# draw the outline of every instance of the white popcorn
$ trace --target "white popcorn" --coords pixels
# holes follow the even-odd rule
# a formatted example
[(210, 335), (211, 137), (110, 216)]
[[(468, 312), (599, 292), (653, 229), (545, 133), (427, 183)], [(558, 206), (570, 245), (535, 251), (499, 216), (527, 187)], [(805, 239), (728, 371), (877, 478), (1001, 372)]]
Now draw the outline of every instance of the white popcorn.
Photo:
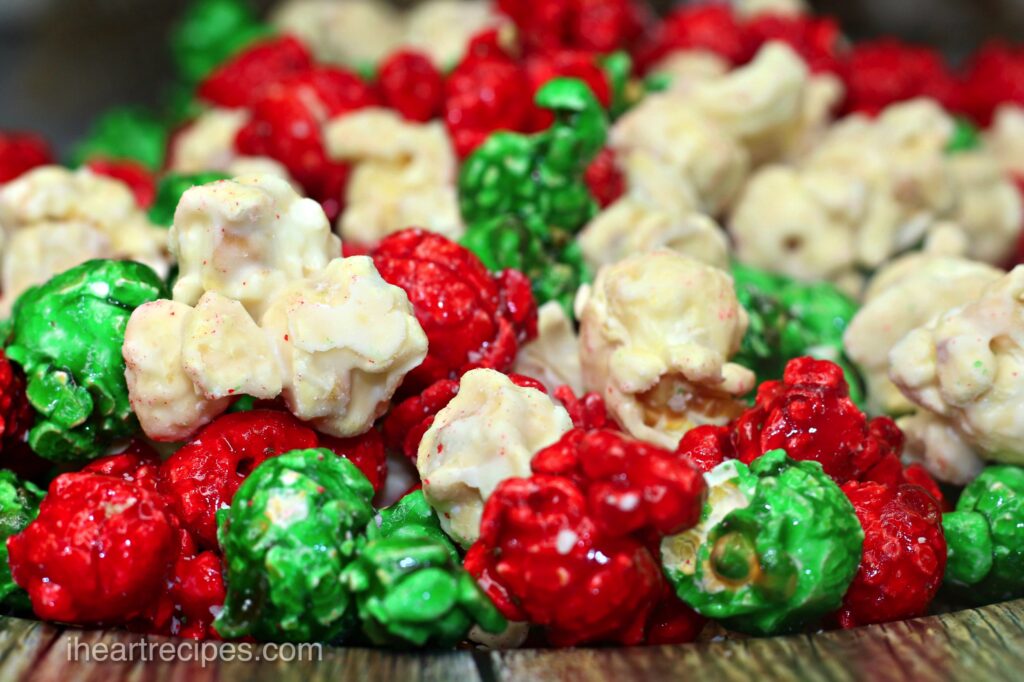
[(537, 379), (552, 393), (561, 386), (565, 385), (570, 387), (577, 396), (583, 392), (578, 339), (571, 320), (560, 305), (553, 300), (541, 305), (538, 311), (538, 333), (537, 338), (520, 347), (513, 369), (514, 372)]
[(340, 241), (332, 232), (320, 205), (313, 200), (301, 198), (287, 182), (272, 176), (247, 176), (191, 188), (182, 195), (169, 236), (170, 250), (178, 260), (180, 273), (173, 290), (173, 299), (193, 306), (205, 292), (212, 291), (241, 302), (255, 319), (259, 319), (269, 300), (286, 284), (320, 270), (341, 253)]
[(1004, 104), (996, 110), (991, 126), (985, 131), (983, 139), (985, 150), (995, 157), (1005, 172), (1018, 175), (1024, 176), (1024, 107), (1014, 104)]
[(415, 317), (405, 291), (382, 280), (368, 256), (333, 260), (322, 270), (286, 286), (268, 306), (260, 324), (275, 345), (284, 377), (282, 394), (291, 412), (326, 433), (341, 437), (355, 436), (365, 432), (387, 408), (391, 397), (407, 373), (421, 363), (427, 352), (426, 336)]
[(984, 462), (965, 441), (951, 423), (925, 410), (898, 418), (897, 424), (905, 437), (902, 459), (906, 462), (921, 464), (936, 479), (956, 485), (966, 485), (976, 477), (984, 467)]
[[(890, 352), (890, 377), (908, 399), (946, 426), (951, 427), (968, 448), (984, 460), (1017, 464), (1024, 464), (1024, 381), (1020, 380), (1024, 372), (1024, 266), (1020, 266), (988, 286), (971, 302), (948, 311), (935, 320), (910, 332)], [(925, 451), (925, 460), (941, 458)]]
[(674, 93), (687, 94), (698, 84), (719, 79), (727, 74), (731, 68), (729, 62), (716, 53), (706, 50), (687, 49), (672, 51), (649, 69), (650, 73), (669, 79), (668, 90)]
[(1024, 219), (1024, 209), (1019, 191), (993, 155), (982, 152), (969, 151), (953, 154), (949, 159), (949, 168), (957, 189), (958, 201), (951, 218), (963, 229), (968, 239), (969, 248), (968, 252), (972, 258), (991, 263), (1003, 263), (1014, 251)]
[(732, 0), (731, 4), (739, 16), (746, 17), (754, 17), (760, 14), (785, 15), (801, 15), (807, 13), (809, 9), (805, 0)]
[(461, 59), (470, 40), (473, 36), (489, 28), (504, 26), (504, 20), (492, 7), (491, 3), (480, 0), (426, 0), (403, 12), (392, 8), (388, 3), (377, 0), (292, 0), (283, 5), (272, 17), (271, 22), (284, 32), (297, 36), (308, 45), (319, 60), (355, 67), (372, 66), (399, 49), (406, 47), (425, 53), (441, 69), (449, 68)]
[(859, 367), (866, 382), (869, 411), (874, 413), (903, 414), (913, 410), (913, 406), (888, 378), (890, 350), (911, 330), (929, 322), (947, 310), (964, 304), (979, 296), (983, 288), (1000, 278), (1004, 273), (998, 268), (962, 257), (962, 233), (955, 228), (945, 243), (940, 239), (932, 238), (925, 250), (900, 257), (881, 268), (872, 279), (865, 293), (863, 304), (849, 324), (844, 336), (844, 346), (847, 354)]
[(673, 449), (683, 434), (694, 426), (707, 423), (723, 424), (743, 410), (738, 398), (753, 388), (755, 377), (749, 370), (728, 361), (738, 349), (747, 328), (748, 316), (737, 300), (731, 278), (726, 272), (673, 252), (661, 251), (632, 257), (600, 270), (590, 293), (577, 302), (581, 328), (581, 360), (585, 390), (601, 393), (611, 414), (633, 436)]
[(460, 238), (464, 231), (456, 189), (457, 162), (446, 128), (439, 122), (420, 124), (408, 122), (394, 111), (372, 108), (348, 114), (333, 120), (325, 128), (326, 145), (331, 156), (353, 165), (346, 192), (346, 208), (338, 221), (343, 239), (371, 245), (392, 233), (411, 227), (420, 227), (454, 240)]
[(228, 398), (207, 399), (197, 388), (185, 370), (182, 360), (182, 345), (192, 308), (184, 304), (168, 300), (159, 300), (144, 304), (134, 310), (126, 327), (122, 352), (126, 365), (125, 375), (132, 407), (145, 434), (154, 440), (171, 442), (183, 440), (231, 406)]
[(542, 391), (516, 386), (505, 374), (487, 369), (474, 369), (461, 378), (459, 392), (448, 405), (438, 413), (420, 443), (417, 460), (425, 498), (437, 512), (442, 528), (465, 548), (477, 539), (484, 504), (499, 483), (508, 478), (530, 476), (530, 460), (541, 449), (555, 442), (573, 426), (569, 414)]
[(192, 122), (173, 138), (169, 154), (169, 169), (174, 172), (188, 174), (210, 171), (225, 171), (236, 158), (235, 143), (236, 136), (249, 120), (251, 114), (244, 109), (213, 108), (199, 114)]
[(635, 152), (626, 161), (627, 192), (588, 223), (578, 236), (578, 243), (589, 266), (594, 269), (617, 262), (629, 256), (665, 248), (673, 250), (714, 266), (724, 268), (728, 265), (729, 245), (724, 231), (709, 217), (694, 210), (686, 194), (679, 189), (687, 185), (672, 168), (653, 159), (644, 152)]
[(151, 224), (143, 211), (138, 208), (131, 190), (120, 181), (96, 174), (85, 168), (74, 171), (59, 166), (44, 166), (32, 170), (0, 187), (0, 229), (5, 247), (2, 259), (3, 270), (0, 277), (4, 298), (2, 306), (6, 310), (27, 287), (44, 282), (60, 272), (92, 258), (132, 259), (148, 265), (162, 276), (168, 271), (166, 252), (167, 231)]

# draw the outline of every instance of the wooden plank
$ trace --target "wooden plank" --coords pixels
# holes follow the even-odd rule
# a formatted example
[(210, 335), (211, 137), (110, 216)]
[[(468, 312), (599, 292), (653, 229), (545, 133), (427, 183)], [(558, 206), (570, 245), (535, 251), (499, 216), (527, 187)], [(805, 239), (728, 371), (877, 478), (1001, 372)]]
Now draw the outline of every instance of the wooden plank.
[[(239, 681), (332, 682), (348, 680), (419, 682), (489, 682), (548, 681), (555, 682), (707, 679), (716, 682), (747, 682), (751, 679), (810, 682), (896, 681), (935, 682), (957, 680), (1017, 679), (1024, 670), (1024, 599), (971, 610), (865, 628), (768, 639), (728, 639), (681, 646), (552, 650), (401, 652), (382, 649), (323, 647), (321, 660), (286, 662), (210, 661), (205, 667), (189, 659), (110, 662), (69, 661), (72, 648), (98, 644), (142, 647), (142, 642), (180, 646), (180, 640), (116, 631), (63, 629), (28, 620), (0, 617), (0, 682), (19, 679), (61, 682), (228, 682)], [(207, 643), (221, 653), (229, 644)]]

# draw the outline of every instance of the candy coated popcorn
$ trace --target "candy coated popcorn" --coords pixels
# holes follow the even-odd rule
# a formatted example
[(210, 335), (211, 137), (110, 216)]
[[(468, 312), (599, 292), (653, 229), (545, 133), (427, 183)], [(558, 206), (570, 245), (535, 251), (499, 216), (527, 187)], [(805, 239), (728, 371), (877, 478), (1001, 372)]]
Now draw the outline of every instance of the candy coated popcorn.
[(756, 459), (750, 467), (737, 462), (725, 462), (707, 475), (710, 492), (700, 524), (694, 529), (662, 540), (662, 562), (681, 599), (703, 615), (722, 620), (729, 628), (750, 634), (767, 635), (796, 630), (814, 623), (838, 607), (858, 569), (864, 538), (854, 507), (816, 462), (793, 462), (779, 449)]
[(505, 375), (490, 369), (475, 369), (463, 375), (457, 395), (438, 413), (420, 441), (416, 463), (421, 478), (426, 499), (437, 512), (443, 529), (464, 547), (477, 540), (484, 503), (499, 483), (507, 478), (529, 475), (531, 458), (540, 449), (554, 442), (572, 427), (572, 422), (564, 409), (539, 390), (517, 386)]
[(943, 534), (941, 509), (937, 501), (922, 487), (911, 485), (889, 486), (876, 483), (850, 482), (843, 486), (843, 491), (853, 505), (864, 534), (864, 547), (857, 574), (847, 590), (837, 619), (841, 627), (848, 628), (869, 624), (906, 619), (923, 615), (940, 587), (945, 570), (947, 549)]
[(548, 392), (554, 394), (555, 390), (561, 386), (568, 386), (574, 393), (582, 393), (582, 378), (577, 335), (571, 320), (562, 307), (551, 300), (538, 308), (537, 338), (521, 347), (512, 368), (517, 373), (536, 378), (543, 383)]
[(352, 166), (345, 196), (345, 209), (339, 224), (342, 238), (365, 244), (373, 244), (390, 234), (412, 226), (418, 226), (451, 239), (458, 239), (464, 231), (456, 193), (456, 158), (446, 130), (440, 122), (417, 124), (405, 121), (397, 113), (384, 109), (367, 109), (332, 120), (325, 128), (326, 147), (332, 158), (344, 161)]
[(1021, 531), (1021, 520), (1024, 515), (1024, 471), (1015, 466), (998, 465), (987, 467), (964, 489), (954, 511), (944, 514), (942, 522), (948, 544), (947, 583), (958, 595), (977, 603), (1015, 598), (1024, 593), (1024, 586), (1019, 568), (1024, 557), (1024, 538)]
[(53, 164), (53, 154), (49, 146), (44, 139), (31, 134), (15, 133), (0, 133), (0, 183), (6, 183), (17, 178), (24, 173), (38, 166)]
[(164, 123), (145, 111), (131, 108), (120, 108), (111, 110), (95, 122), (89, 135), (79, 143), (74, 152), (76, 165), (93, 159), (122, 160), (135, 161), (151, 172), (156, 172), (163, 166), (168, 135), (168, 128)]
[(112, 178), (118, 180), (130, 188), (133, 194), (138, 207), (144, 210), (149, 209), (155, 199), (156, 189), (155, 179), (149, 171), (138, 163), (128, 160), (113, 161), (102, 159), (95, 159), (86, 164), (87, 168), (95, 174)]
[(407, 374), (422, 363), (427, 354), (427, 336), (414, 315), (414, 309), (404, 291), (384, 280), (368, 256), (332, 260), (324, 270), (287, 285), (268, 307), (261, 324), (272, 341), (283, 372), (283, 397), (291, 412), (327, 434), (340, 437), (355, 436), (367, 431), (375, 419), (386, 411), (391, 397)]
[[(0, 453), (16, 453), (20, 445), (24, 443), (27, 432), (34, 419), (34, 411), (26, 396), (26, 381), (23, 372), (8, 360), (6, 353), (0, 350)], [(9, 458), (6, 466), (10, 466)]]
[[(580, 343), (584, 388), (601, 394), (615, 420), (634, 436), (668, 448), (674, 447), (684, 432), (701, 423), (723, 423), (740, 413), (739, 399), (755, 385), (752, 372), (729, 361), (739, 349), (749, 319), (737, 300), (729, 274), (668, 250), (630, 257), (615, 265), (602, 268), (589, 295), (578, 301), (581, 326)], [(677, 287), (667, 291), (664, 282), (675, 282)]]
[(268, 458), (286, 452), (318, 447), (317, 434), (286, 413), (263, 410), (224, 415), (206, 427), (160, 466), (159, 486), (182, 523), (203, 547), (216, 548), (216, 512), (229, 505), (235, 493), (248, 475)]
[(130, 405), (121, 350), (126, 324), (134, 308), (165, 295), (164, 285), (152, 270), (137, 262), (92, 260), (70, 269), (22, 295), (14, 307), (8, 358), (22, 367), (27, 378), (27, 396), (36, 412), (35, 424), (29, 432), (28, 442), (36, 453), (54, 461), (80, 461), (94, 458), (115, 440), (131, 435), (139, 427)]
[(198, 0), (191, 3), (171, 35), (170, 41), (175, 64), (180, 75), (188, 82), (197, 82), (204, 78), (219, 65), (253, 42), (270, 35), (271, 29), (257, 20), (248, 4), (241, 0)]
[(373, 263), (386, 281), (402, 288), (407, 293), (415, 314), (429, 341), (428, 353), (422, 364), (411, 372), (402, 390), (418, 391), (441, 379), (455, 379), (473, 367), (488, 367), (503, 371), (510, 368), (519, 345), (536, 336), (536, 308), (526, 277), (510, 269), (493, 276), (471, 252), (439, 235), (417, 230), (404, 230), (383, 240), (372, 252)]
[(853, 317), (843, 337), (843, 347), (862, 373), (867, 385), (867, 404), (872, 412), (898, 415), (911, 411), (914, 407), (889, 380), (889, 352), (908, 332), (950, 309), (964, 304), (978, 297), (984, 287), (997, 280), (1002, 274), (1000, 269), (962, 257), (961, 233), (957, 230), (951, 233), (952, 240), (930, 239), (923, 251), (909, 254), (893, 260), (878, 270), (868, 284), (861, 307)]
[(422, 53), (410, 50), (402, 50), (391, 55), (381, 64), (378, 75), (378, 84), (383, 102), (390, 108), (398, 112), (407, 120), (416, 122), (425, 123), (441, 115), (444, 103), (444, 78), (429, 58)]
[(138, 468), (155, 468), (157, 462), (136, 457), (111, 463), (112, 470), (104, 471), (105, 460), (98, 461), (100, 468), (59, 475), (51, 484), (34, 521), (7, 542), (13, 579), (28, 592), (34, 612), (41, 618), (75, 624), (125, 624), (145, 616), (161, 591), (176, 558), (179, 540), (177, 522), (161, 495), (155, 491), (155, 481)]
[(276, 177), (263, 175), (244, 177), (193, 187), (182, 194), (169, 235), (169, 247), (179, 264), (179, 275), (173, 287), (174, 300), (195, 306), (204, 292), (213, 291), (242, 303), (257, 321), (272, 299), (288, 283), (322, 270), (341, 253), (340, 240), (332, 233), (324, 213), (314, 201), (301, 198), (287, 182)]
[(23, 531), (28, 524), (36, 518), (45, 492), (28, 481), (21, 481), (14, 472), (6, 469), (0, 469), (0, 604), (17, 611), (29, 611), (30, 603), (25, 592), (12, 580), (7, 540), (11, 537)]
[(984, 151), (966, 151), (951, 156), (948, 161), (951, 176), (956, 184), (959, 197), (957, 205), (950, 218), (962, 228), (967, 238), (969, 256), (973, 259), (995, 264), (1003, 264), (1014, 251), (1024, 219), (1024, 203), (1019, 190), (994, 156)]
[(529, 52), (542, 52), (562, 48), (572, 48), (600, 53), (606, 53), (630, 46), (643, 30), (643, 9), (632, 0), (553, 0), (539, 6), (525, 0), (498, 0), (498, 8), (512, 19), (518, 30), (518, 36), (525, 50)]
[(353, 464), (325, 449), (296, 450), (266, 460), (254, 469), (235, 494), (230, 507), (218, 512), (218, 541), (223, 550), (227, 593), (224, 606), (213, 625), (222, 636), (230, 638), (251, 635), (266, 641), (319, 641), (332, 639), (348, 631), (355, 610), (351, 593), (341, 579), (342, 572), (356, 555), (356, 535), (373, 518), (372, 486)]
[(31, 286), (41, 284), (55, 275), (92, 258), (123, 258), (143, 262), (162, 274), (167, 271), (166, 252), (167, 233), (150, 223), (136, 202), (131, 190), (123, 183), (85, 169), (73, 171), (55, 166), (43, 166), (30, 171), (0, 188), (0, 226), (3, 232), (0, 283), (4, 295), (3, 306), (8, 311), (19, 295)]
[(293, 37), (285, 36), (258, 42), (217, 67), (201, 82), (197, 95), (209, 103), (220, 107), (235, 108), (251, 106), (267, 87), (279, 80), (308, 72), (313, 64), (311, 56), (305, 46)]
[[(1024, 268), (1019, 267), (984, 288), (978, 297), (909, 332), (890, 352), (890, 377), (905, 396), (929, 415), (953, 428), (959, 439), (984, 460), (1011, 463), (1021, 461), (1021, 426), (1024, 421), (1018, 413), (1021, 403), (1016, 375), (1021, 371), (1017, 357), (1016, 329), (1019, 323), (1021, 299), (1024, 294)], [(925, 452), (925, 461), (934, 459)]]
[(876, 114), (892, 104), (921, 97), (934, 99), (948, 108), (955, 104), (957, 82), (938, 51), (923, 47), (908, 45), (891, 37), (877, 40), (857, 43), (851, 52), (845, 78), (847, 97), (846, 107), (850, 110)]

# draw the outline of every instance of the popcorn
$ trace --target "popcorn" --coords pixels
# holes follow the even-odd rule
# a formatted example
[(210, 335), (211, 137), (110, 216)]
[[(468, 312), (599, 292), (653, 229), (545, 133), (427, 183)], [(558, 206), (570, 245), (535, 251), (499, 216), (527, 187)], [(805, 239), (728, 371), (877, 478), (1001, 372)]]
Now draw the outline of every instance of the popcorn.
[(322, 269), (341, 252), (340, 240), (331, 233), (330, 226), (320, 206), (312, 200), (300, 198), (286, 181), (270, 176), (248, 176), (191, 188), (182, 196), (169, 237), (170, 248), (179, 263), (180, 273), (173, 289), (173, 299), (193, 306), (206, 291), (213, 291), (240, 302), (254, 319), (259, 319), (271, 298), (288, 283)]
[(568, 386), (576, 395), (583, 394), (578, 340), (572, 321), (557, 301), (549, 301), (538, 309), (537, 338), (523, 345), (518, 352), (512, 371), (539, 380), (552, 395), (560, 386)]
[(238, 133), (249, 120), (250, 114), (245, 108), (234, 109), (215, 107), (200, 114), (180, 132), (172, 138), (169, 156), (169, 170), (173, 172), (192, 174), (213, 170), (226, 170), (237, 155), (235, 148), (235, 139)]
[[(984, 460), (1016, 464), (1024, 462), (1021, 445), (1024, 435), (1023, 390), (1019, 377), (1024, 368), (1019, 331), (1024, 297), (1024, 266), (1020, 266), (986, 287), (978, 297), (963, 306), (950, 310), (931, 322), (912, 330), (890, 352), (890, 378), (907, 398), (927, 412), (929, 419), (952, 428), (964, 444)], [(944, 461), (940, 455), (926, 450), (923, 455), (926, 462)], [(936, 438), (919, 438), (926, 447), (935, 443)], [(921, 427), (920, 423), (911, 422), (907, 425)], [(931, 429), (939, 428), (938, 424), (930, 424)]]
[(353, 168), (346, 190), (345, 208), (338, 225), (343, 238), (360, 243), (371, 244), (390, 234), (412, 226), (420, 227), (452, 239), (458, 239), (464, 231), (456, 190), (456, 158), (445, 127), (439, 122), (420, 124), (404, 121), (401, 116), (391, 110), (371, 108), (352, 113), (334, 120), (326, 126), (325, 137), (328, 151), (334, 158), (351, 163)]
[(799, 15), (807, 13), (809, 9), (805, 0), (732, 0), (731, 4), (739, 16), (751, 17), (759, 14), (778, 15)]
[(1024, 108), (1018, 105), (1006, 104), (996, 110), (994, 119), (991, 126), (984, 134), (984, 146), (986, 150), (993, 154), (1006, 172), (1017, 175), (1024, 175)]
[(324, 433), (340, 437), (354, 436), (364, 432), (386, 411), (391, 397), (406, 374), (422, 362), (427, 353), (427, 339), (403, 290), (382, 280), (368, 256), (334, 260), (323, 270), (287, 286), (269, 305), (261, 325), (275, 344), (283, 374), (283, 396), (291, 412)]
[(457, 396), (437, 414), (432, 425), (424, 435), (419, 447), (417, 463), (427, 501), (437, 510), (442, 528), (458, 542), (467, 547), (478, 538), (480, 520), (485, 502), (500, 482), (508, 478), (530, 476), (530, 459), (537, 451), (555, 442), (573, 426), (568, 413), (545, 394), (535, 389), (517, 386), (505, 375), (494, 370), (476, 369), (463, 375)]
[(627, 159), (628, 192), (591, 220), (578, 236), (578, 243), (589, 266), (594, 269), (617, 262), (629, 256), (665, 248), (678, 252), (719, 268), (727, 268), (729, 248), (726, 236), (714, 220), (694, 210), (685, 192), (679, 190), (687, 184), (674, 170), (642, 152), (637, 152)]
[(41, 166), (0, 187), (0, 245), (4, 246), (0, 267), (0, 283), (4, 296), (1, 306), (6, 312), (24, 290), (89, 259), (100, 258), (132, 259), (142, 262), (163, 275), (168, 268), (165, 252), (167, 235), (165, 231), (151, 224), (137, 205), (130, 189), (120, 182), (85, 169), (74, 171), (56, 166)]
[(844, 336), (844, 346), (847, 353), (860, 369), (867, 385), (869, 411), (876, 413), (899, 414), (910, 412), (914, 407), (888, 379), (890, 350), (911, 330), (927, 323), (947, 310), (965, 304), (978, 297), (984, 288), (998, 279), (1003, 274), (998, 268), (964, 258), (961, 249), (966, 247), (959, 230), (952, 226), (949, 241), (943, 242), (939, 231), (933, 234), (924, 251), (903, 256), (883, 266), (871, 280), (865, 293), (863, 305), (852, 320)]
[(952, 217), (962, 228), (968, 239), (970, 256), (974, 259), (996, 264), (1003, 263), (1015, 248), (1024, 218), (1021, 194), (1011, 179), (1004, 171), (996, 157), (988, 153), (971, 151), (953, 155), (949, 160), (949, 169), (959, 193), (959, 200)]
[(749, 320), (736, 298), (731, 278), (723, 271), (667, 250), (635, 256), (601, 269), (590, 294), (577, 300), (577, 311), (581, 324), (581, 355), (584, 389), (601, 394), (614, 418), (635, 437), (673, 449), (685, 431), (701, 423), (723, 424), (743, 410), (738, 398), (751, 391), (756, 377), (747, 369), (728, 361), (739, 349)]

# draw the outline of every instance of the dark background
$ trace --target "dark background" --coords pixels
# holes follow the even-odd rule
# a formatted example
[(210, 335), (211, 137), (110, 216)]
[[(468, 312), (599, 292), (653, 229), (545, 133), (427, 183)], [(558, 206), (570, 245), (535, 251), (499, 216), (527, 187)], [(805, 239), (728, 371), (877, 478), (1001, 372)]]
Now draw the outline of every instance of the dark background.
[[(129, 104), (155, 105), (159, 97), (162, 76), (170, 71), (166, 42), (168, 30), (188, 0), (0, 0), (0, 129), (30, 129), (40, 132), (63, 150), (84, 133), (92, 118), (110, 105)], [(817, 11), (838, 16), (847, 34), (854, 39), (886, 34), (939, 47), (954, 61), (961, 60), (986, 37), (999, 36), (1024, 40), (1024, 0), (812, 0)], [(273, 0), (254, 0), (254, 5), (263, 10), (274, 4)], [(653, 3), (663, 9), (674, 4), (671, 0)]]

